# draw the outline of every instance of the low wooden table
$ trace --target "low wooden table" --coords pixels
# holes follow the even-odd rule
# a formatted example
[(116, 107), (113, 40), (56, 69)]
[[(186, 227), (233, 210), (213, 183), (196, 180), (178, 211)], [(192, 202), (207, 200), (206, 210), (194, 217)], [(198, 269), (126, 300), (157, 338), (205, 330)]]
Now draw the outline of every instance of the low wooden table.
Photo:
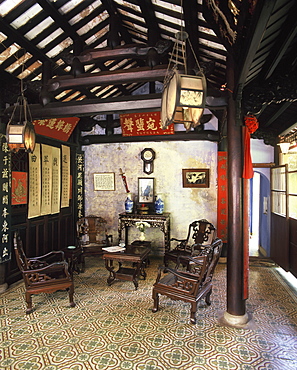
[[(105, 265), (106, 269), (110, 272), (110, 274), (107, 280), (108, 285), (110, 285), (117, 279), (129, 281), (133, 281), (136, 291), (138, 288), (138, 280), (142, 277), (144, 280), (146, 277), (145, 266), (145, 262), (151, 250), (150, 248), (142, 247), (140, 246), (128, 245), (124, 251), (118, 252), (109, 252), (105, 251), (103, 255), (103, 259), (105, 260)], [(119, 266), (117, 271), (116, 271), (112, 261), (117, 261)]]

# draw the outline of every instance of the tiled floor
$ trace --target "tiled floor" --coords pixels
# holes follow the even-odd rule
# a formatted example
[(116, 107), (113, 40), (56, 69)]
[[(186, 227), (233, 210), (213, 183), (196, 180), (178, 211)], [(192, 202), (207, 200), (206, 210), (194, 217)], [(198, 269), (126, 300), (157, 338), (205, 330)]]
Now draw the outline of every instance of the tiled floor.
[(173, 301), (165, 297), (160, 297), (160, 310), (153, 314), (151, 293), (160, 260), (153, 260), (147, 269), (147, 280), (140, 280), (139, 289), (135, 292), (133, 283), (126, 281), (117, 281), (110, 287), (106, 282), (108, 275), (102, 260), (86, 258), (86, 272), (75, 276), (75, 300), (77, 304), (75, 308), (68, 308), (68, 298), (66, 292), (58, 292), (47, 295), (43, 294), (33, 297), (36, 309), (31, 315), (25, 315), (24, 289), (22, 283), (16, 285), (0, 296), (1, 339), (0, 348), (0, 369), (81, 370), (85, 369), (186, 370), (236, 370), (297, 370), (297, 293), (287, 285), (272, 264), (259, 263), (253, 260), (250, 270), (249, 285), (249, 297), (246, 303), (247, 312), (252, 318), (245, 328), (234, 328), (221, 325), (220, 319), (226, 309), (226, 264), (220, 263), (216, 271), (211, 306), (201, 305), (197, 313), (197, 325), (189, 324), (189, 304), (178, 301)]

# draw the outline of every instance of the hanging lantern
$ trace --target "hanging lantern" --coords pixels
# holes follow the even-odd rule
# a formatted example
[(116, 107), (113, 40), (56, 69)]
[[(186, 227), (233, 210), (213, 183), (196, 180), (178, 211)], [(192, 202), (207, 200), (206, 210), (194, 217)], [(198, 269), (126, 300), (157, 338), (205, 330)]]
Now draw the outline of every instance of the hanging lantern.
[(8, 123), (7, 128), (7, 132), (6, 136), (9, 149), (16, 152), (21, 149), (23, 149), (31, 153), (34, 151), (35, 145), (35, 132), (33, 124), (30, 122), (24, 122), (22, 123)]
[(198, 125), (205, 106), (206, 96), (206, 81), (205, 77), (202, 73), (199, 75), (188, 75), (180, 73), (178, 70), (175, 70), (168, 82), (163, 91), (161, 105), (161, 119), (163, 130), (172, 123), (184, 123), (187, 130), (191, 127), (195, 127)]
[[(34, 152), (35, 144), (35, 132), (32, 120), (27, 101), (23, 94), (18, 98), (17, 103), (14, 108), (12, 115), (7, 125), (6, 134), (6, 139), (10, 150), (17, 152), (22, 149), (30, 153)], [(15, 114), (17, 106), (19, 106), (19, 114), (18, 116)], [(28, 116), (30, 116), (30, 121), (28, 117)]]
[[(168, 73), (165, 77), (161, 103), (161, 120), (162, 128), (164, 129), (172, 123), (183, 123), (188, 133), (191, 127), (194, 128), (200, 124), (200, 119), (204, 110), (206, 100), (207, 88), (206, 79), (200, 67), (192, 46), (188, 37), (187, 32), (180, 30), (182, 31), (176, 33), (176, 41), (173, 50), (168, 69)], [(191, 75), (187, 74), (187, 64), (185, 47), (187, 41), (190, 45), (199, 71), (196, 75)], [(182, 63), (182, 73), (178, 69), (177, 59), (171, 69), (174, 55), (179, 55), (179, 42), (181, 46)]]

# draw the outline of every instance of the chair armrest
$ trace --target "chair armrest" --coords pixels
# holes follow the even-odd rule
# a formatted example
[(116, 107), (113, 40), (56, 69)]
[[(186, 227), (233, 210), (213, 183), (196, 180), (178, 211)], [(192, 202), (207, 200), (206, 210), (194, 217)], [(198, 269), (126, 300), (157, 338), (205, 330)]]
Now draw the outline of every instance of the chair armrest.
[(183, 239), (171, 238), (170, 241), (184, 242), (187, 240), (185, 239)]
[(162, 275), (162, 272), (167, 274), (167, 272), (172, 274), (178, 277), (186, 279), (190, 279), (188, 280), (193, 282), (196, 281), (197, 281), (197, 274), (192, 274), (194, 273), (178, 270), (168, 267), (163, 266), (159, 266), (158, 271), (158, 272), (155, 284), (159, 282)]
[(171, 238), (169, 241), (169, 246), (172, 241), (180, 243), (178, 244), (173, 248), (169, 250), (169, 252), (175, 250), (184, 250), (187, 246), (187, 239), (181, 239)]
[(22, 272), (27, 275), (32, 274), (45, 273), (53, 273), (61, 271), (65, 271), (66, 275), (70, 275), (68, 271), (68, 264), (66, 261), (62, 261), (60, 262), (56, 262), (46, 266), (40, 268), (27, 270), (23, 270)]
[(36, 257), (26, 258), (29, 260), (40, 260), (50, 257), (54, 255), (61, 255), (61, 260), (64, 260), (64, 252), (60, 250), (61, 251), (52, 251), (40, 256)]

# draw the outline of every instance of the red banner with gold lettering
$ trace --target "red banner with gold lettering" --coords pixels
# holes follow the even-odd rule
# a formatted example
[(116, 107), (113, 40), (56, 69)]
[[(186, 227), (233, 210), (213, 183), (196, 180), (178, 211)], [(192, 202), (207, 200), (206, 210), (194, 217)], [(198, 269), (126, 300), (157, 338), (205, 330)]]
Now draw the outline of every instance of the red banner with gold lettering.
[(160, 111), (153, 112), (124, 114), (120, 114), (120, 120), (122, 131), (122, 136), (134, 136), (157, 135), (163, 135), (174, 134), (174, 124), (169, 125), (164, 131), (162, 128), (160, 115)]
[(228, 241), (228, 189), (227, 166), (227, 152), (219, 151), (218, 154), (218, 175), (217, 173), (218, 182), (217, 217), (217, 236), (222, 239), (223, 243)]
[(34, 120), (33, 123), (35, 131), (37, 134), (49, 137), (66, 142), (69, 138), (77, 124), (80, 118), (74, 117), (68, 117), (66, 118), (55, 118), (38, 120)]

